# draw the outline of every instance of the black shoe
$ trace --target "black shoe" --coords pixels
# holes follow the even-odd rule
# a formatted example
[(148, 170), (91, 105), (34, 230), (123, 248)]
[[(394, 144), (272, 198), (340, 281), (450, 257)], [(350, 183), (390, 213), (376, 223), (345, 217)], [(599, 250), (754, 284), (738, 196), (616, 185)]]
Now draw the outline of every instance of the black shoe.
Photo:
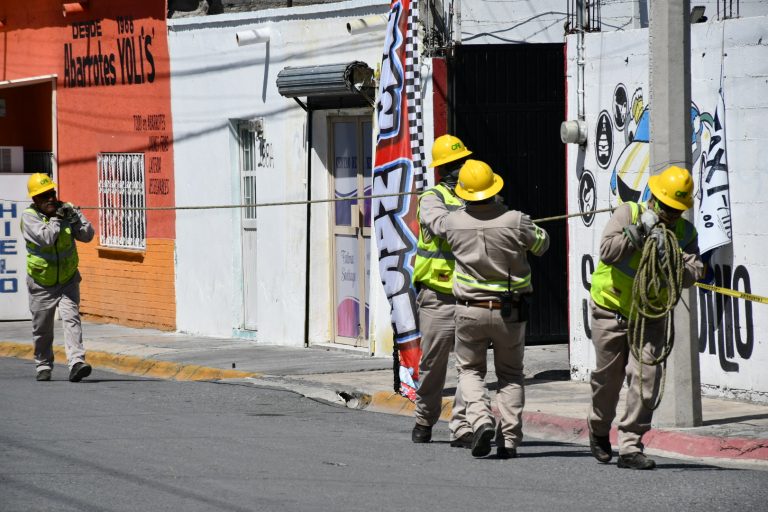
[(504, 446), (499, 446), (497, 449), (497, 458), (502, 459), (509, 459), (518, 457), (517, 452), (515, 448), (508, 448)]
[(654, 469), (656, 465), (654, 460), (648, 458), (641, 452), (635, 452), (635, 453), (624, 455), (619, 455), (617, 467), (624, 468), (642, 470), (650, 470)]
[(44, 369), (37, 372), (36, 379), (38, 381), (50, 381), (51, 379), (51, 375), (52, 373), (50, 369)]
[(473, 435), (472, 433), (466, 433), (459, 437), (450, 441), (450, 446), (458, 448), (471, 448), (472, 443)]
[(84, 378), (90, 375), (92, 370), (92, 367), (86, 363), (82, 362), (77, 362), (73, 367), (70, 372), (69, 379), (70, 382), (80, 382)]
[(414, 427), (412, 431), (412, 443), (428, 443), (431, 441), (432, 433), (432, 426), (425, 426), (417, 423)]
[(608, 463), (612, 458), (612, 449), (609, 438), (608, 436), (599, 436), (595, 435), (590, 432), (589, 436), (590, 448), (591, 452), (595, 459), (602, 463)]
[(477, 457), (483, 457), (488, 455), (491, 450), (491, 441), (495, 435), (495, 429), (492, 424), (486, 423), (480, 427), (474, 432), (471, 447), (472, 456)]

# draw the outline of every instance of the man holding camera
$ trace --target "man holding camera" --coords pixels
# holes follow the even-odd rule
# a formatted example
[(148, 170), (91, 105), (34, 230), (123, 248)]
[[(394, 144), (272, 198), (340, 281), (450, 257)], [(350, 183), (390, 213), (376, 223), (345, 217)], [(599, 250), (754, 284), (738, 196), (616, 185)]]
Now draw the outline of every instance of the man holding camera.
[(87, 219), (71, 203), (63, 203), (57, 199), (55, 184), (47, 174), (35, 173), (28, 179), (28, 193), (33, 202), (22, 214), (21, 226), (27, 249), (27, 281), (30, 309), (32, 314), (34, 353), (38, 381), (50, 381), (54, 360), (53, 344), (55, 311), (57, 306), (64, 326), (64, 342), (70, 370), (69, 377), (70, 382), (78, 382), (91, 374), (91, 366), (85, 362), (85, 352), (82, 341), (82, 331), (79, 310), (80, 295), (79, 286), (81, 279), (78, 269), (78, 258), (75, 240), (88, 243), (93, 239), (94, 229)]
[(495, 198), (503, 186), (503, 180), (484, 162), (469, 159), (461, 168), (455, 190), (457, 195), (466, 201), (466, 209), (450, 212), (446, 218), (446, 237), (456, 260), (452, 294), (456, 297), (455, 317), (456, 331), (456, 356), (460, 387), (466, 406), (466, 417), (473, 430), (471, 449), (473, 457), (483, 457), (489, 454), (495, 433), (494, 420), (484, 382), (487, 370), (487, 350), (492, 343), (496, 373), (498, 380), (497, 402), (501, 417), (501, 434), (497, 449), (498, 459), (515, 458), (522, 438), (522, 412), (524, 401), (523, 375), (524, 337), (527, 315), (527, 297), (531, 292), (531, 269), (527, 259), (528, 252), (540, 257), (549, 247), (549, 235), (522, 212), (510, 210)]

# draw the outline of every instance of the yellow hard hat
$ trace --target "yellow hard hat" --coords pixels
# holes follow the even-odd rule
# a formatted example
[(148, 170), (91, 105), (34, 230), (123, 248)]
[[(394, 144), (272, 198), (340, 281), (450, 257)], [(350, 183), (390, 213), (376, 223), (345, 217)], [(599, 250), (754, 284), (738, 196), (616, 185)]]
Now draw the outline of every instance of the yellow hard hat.
[(460, 139), (454, 136), (445, 134), (439, 137), (434, 141), (432, 148), (432, 163), (427, 167), (437, 167), (460, 159), (468, 156), (473, 153), (468, 150)]
[(459, 171), (458, 180), (455, 191), (458, 196), (469, 201), (477, 201), (489, 198), (498, 193), (503, 188), (503, 179), (492, 170), (485, 162), (469, 159), (464, 164)]
[(27, 186), (28, 190), (28, 196), (32, 197), (56, 188), (56, 184), (52, 181), (51, 177), (44, 173), (34, 173), (29, 177)]
[(660, 201), (668, 206), (678, 210), (686, 210), (693, 206), (693, 180), (689, 171), (683, 168), (675, 166), (670, 166), (661, 173), (650, 177), (648, 183), (651, 193)]

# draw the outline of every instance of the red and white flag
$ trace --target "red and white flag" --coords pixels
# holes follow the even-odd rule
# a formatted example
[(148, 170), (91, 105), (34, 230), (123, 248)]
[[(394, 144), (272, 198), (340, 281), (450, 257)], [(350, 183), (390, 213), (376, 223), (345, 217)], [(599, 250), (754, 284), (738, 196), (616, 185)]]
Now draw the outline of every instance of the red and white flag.
[(377, 110), (378, 129), (372, 195), (399, 194), (403, 195), (373, 199), (372, 206), (381, 280), (391, 307), (392, 328), (394, 332), (395, 390), (414, 401), (419, 383), (420, 339), (417, 317), (416, 293), (412, 285), (413, 263), (417, 242), (416, 196), (405, 193), (422, 191), (427, 184), (424, 168), (423, 132), (418, 43), (417, 35), (418, 15), (417, 0), (392, 0), (389, 16), (381, 69)]

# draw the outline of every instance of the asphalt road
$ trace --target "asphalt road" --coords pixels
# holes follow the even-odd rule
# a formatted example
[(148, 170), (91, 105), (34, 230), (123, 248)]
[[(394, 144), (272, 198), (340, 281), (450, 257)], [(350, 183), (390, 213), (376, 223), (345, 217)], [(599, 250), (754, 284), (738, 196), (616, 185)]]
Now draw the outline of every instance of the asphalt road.
[(659, 458), (659, 469), (649, 472), (628, 471), (593, 461), (586, 447), (528, 439), (520, 449), (521, 457), (513, 460), (473, 459), (467, 450), (449, 448), (447, 426), (441, 422), (434, 435), (439, 441), (424, 446), (410, 443), (410, 418), (333, 407), (284, 391), (254, 387), (247, 383), (218, 383), (145, 380), (97, 371), (80, 385), (67, 382), (65, 366), (56, 367), (52, 383), (35, 382), (33, 362), (0, 358), (0, 511), (241, 511), (482, 510), (550, 511), (649, 510), (764, 510), (768, 497), (768, 472), (715, 467)]

